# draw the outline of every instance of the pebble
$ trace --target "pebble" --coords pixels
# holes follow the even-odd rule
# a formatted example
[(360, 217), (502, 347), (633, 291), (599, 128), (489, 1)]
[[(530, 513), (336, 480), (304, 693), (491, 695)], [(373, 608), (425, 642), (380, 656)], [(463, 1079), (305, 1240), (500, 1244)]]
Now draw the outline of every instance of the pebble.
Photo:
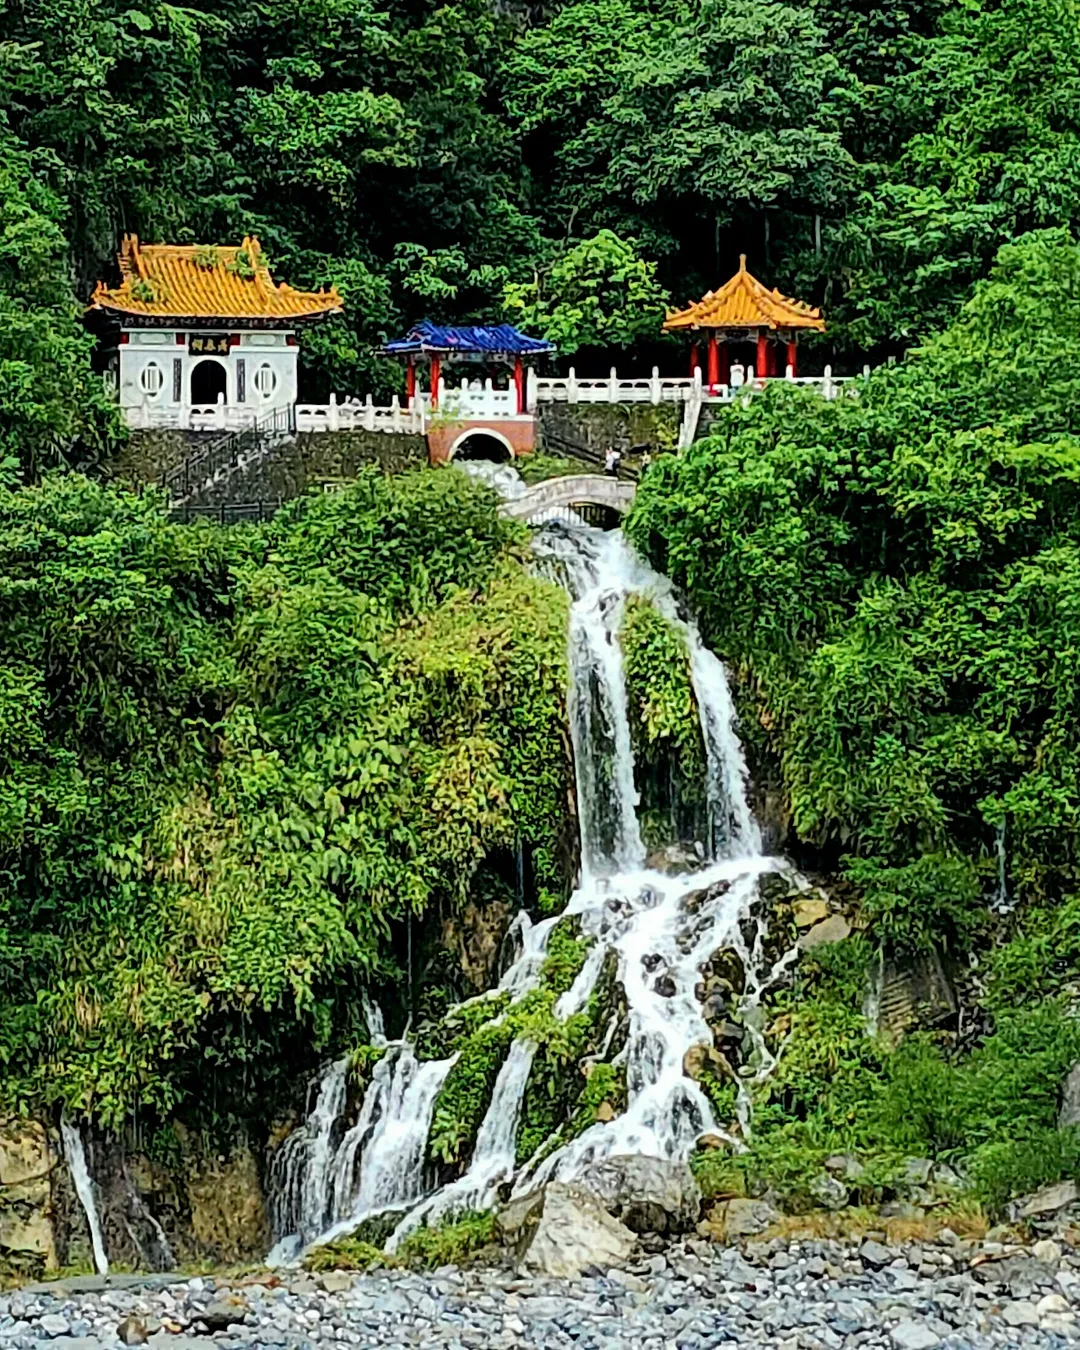
[[(496, 1266), (463, 1270), (448, 1265), (431, 1274), (396, 1271), (267, 1274), (268, 1283), (160, 1276), (110, 1281), (66, 1280), (0, 1295), (1, 1350), (114, 1350), (145, 1328), (151, 1350), (325, 1350), (354, 1346), (364, 1350), (570, 1350), (718, 1350), (722, 1345), (757, 1350), (1063, 1350), (1080, 1346), (1080, 1257), (1067, 1248), (1052, 1261), (1050, 1251), (999, 1247), (994, 1260), (969, 1268), (970, 1259), (986, 1249), (960, 1242), (889, 1244), (875, 1233), (858, 1243), (811, 1239), (755, 1241), (741, 1250), (702, 1242), (645, 1240), (643, 1253), (621, 1270), (590, 1270), (578, 1280), (551, 1280)], [(1018, 1297), (1014, 1284), (1031, 1290)]]

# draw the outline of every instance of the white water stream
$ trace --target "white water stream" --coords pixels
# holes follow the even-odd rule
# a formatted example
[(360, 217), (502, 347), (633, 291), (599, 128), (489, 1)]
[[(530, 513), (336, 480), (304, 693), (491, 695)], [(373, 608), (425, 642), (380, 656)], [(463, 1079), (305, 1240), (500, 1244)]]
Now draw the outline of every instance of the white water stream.
[[(752, 914), (761, 874), (788, 866), (762, 855), (760, 834), (747, 799), (747, 775), (724, 666), (703, 645), (694, 625), (681, 613), (670, 584), (638, 558), (620, 533), (558, 524), (536, 534), (535, 549), (547, 575), (559, 575), (571, 595), (569, 715), (573, 742), (581, 842), (581, 880), (564, 913), (575, 915), (594, 945), (576, 982), (555, 1007), (566, 1018), (585, 1005), (609, 953), (614, 953), (629, 1012), (628, 1036), (618, 1055), (626, 1070), (627, 1109), (515, 1172), (515, 1140), (536, 1046), (516, 1041), (502, 1066), (465, 1175), (422, 1199), (425, 1145), (437, 1094), (454, 1061), (418, 1065), (406, 1043), (393, 1043), (375, 1072), (355, 1125), (341, 1137), (345, 1066), (333, 1064), (324, 1076), (310, 1118), (278, 1151), (278, 1232), (293, 1232), (304, 1243), (348, 1229), (365, 1216), (413, 1205), (391, 1237), (391, 1248), (417, 1226), (493, 1204), (501, 1186), (513, 1182), (518, 1193), (548, 1177), (573, 1178), (602, 1157), (627, 1153), (686, 1160), (703, 1132), (719, 1132), (710, 1102), (683, 1067), (688, 1051), (713, 1044), (696, 992), (703, 966), (720, 948), (734, 947), (747, 970), (744, 1003), (750, 1011), (794, 954), (764, 971), (764, 924)], [(709, 829), (699, 870), (676, 876), (648, 868), (642, 835), (619, 633), (626, 599), (635, 594), (647, 598), (681, 633), (686, 643), (706, 756), (705, 793)], [(524, 912), (514, 921), (520, 954), (497, 986), (516, 1000), (537, 986), (555, 916), (534, 924)], [(759, 1076), (771, 1065), (762, 1036), (746, 1018)], [(740, 1117), (748, 1129), (748, 1098), (743, 1090)]]
[(100, 1275), (109, 1275), (109, 1264), (105, 1249), (94, 1189), (87, 1162), (80, 1130), (69, 1122), (61, 1119), (61, 1134), (63, 1147), (77, 1195), (87, 1219), (96, 1269)]

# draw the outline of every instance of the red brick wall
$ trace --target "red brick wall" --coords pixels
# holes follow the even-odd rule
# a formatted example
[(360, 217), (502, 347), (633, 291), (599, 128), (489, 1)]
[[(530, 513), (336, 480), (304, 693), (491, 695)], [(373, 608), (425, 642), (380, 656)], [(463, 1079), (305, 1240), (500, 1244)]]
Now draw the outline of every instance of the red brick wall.
[(430, 428), (427, 434), (429, 461), (434, 465), (447, 463), (451, 457), (451, 451), (463, 436), (473, 431), (488, 431), (508, 442), (515, 457), (519, 455), (531, 453), (535, 447), (536, 433), (535, 420), (530, 417), (522, 420), (466, 420)]

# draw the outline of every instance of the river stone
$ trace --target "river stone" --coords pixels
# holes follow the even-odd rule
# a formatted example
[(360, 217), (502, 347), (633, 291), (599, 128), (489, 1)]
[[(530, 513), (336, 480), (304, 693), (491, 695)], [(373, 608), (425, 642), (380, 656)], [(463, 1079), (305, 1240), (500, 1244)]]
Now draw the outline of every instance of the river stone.
[(636, 1243), (635, 1234), (605, 1210), (592, 1192), (577, 1184), (552, 1182), (543, 1188), (539, 1203), (539, 1218), (523, 1256), (523, 1264), (533, 1271), (553, 1277), (574, 1278), (590, 1267), (607, 1267), (621, 1264), (628, 1259)]
[(1062, 1099), (1058, 1119), (1058, 1125), (1061, 1129), (1080, 1125), (1080, 1060), (1071, 1067), (1065, 1080), (1062, 1091)]
[(129, 1315), (119, 1324), (116, 1330), (116, 1336), (124, 1346), (144, 1345), (148, 1339), (148, 1334), (146, 1326), (140, 1318), (134, 1315)]
[(616, 1155), (593, 1164), (580, 1178), (581, 1184), (596, 1195), (606, 1210), (635, 1232), (678, 1233), (692, 1230), (697, 1223), (701, 1204), (701, 1193), (688, 1164), (655, 1158), (632, 1155)]
[(891, 1330), (890, 1336), (895, 1350), (929, 1350), (940, 1343), (940, 1338), (923, 1322), (912, 1320), (905, 1320)]
[(227, 1330), (231, 1326), (243, 1322), (250, 1309), (248, 1303), (237, 1295), (231, 1294), (213, 1301), (196, 1314), (196, 1319), (204, 1324), (210, 1332)]

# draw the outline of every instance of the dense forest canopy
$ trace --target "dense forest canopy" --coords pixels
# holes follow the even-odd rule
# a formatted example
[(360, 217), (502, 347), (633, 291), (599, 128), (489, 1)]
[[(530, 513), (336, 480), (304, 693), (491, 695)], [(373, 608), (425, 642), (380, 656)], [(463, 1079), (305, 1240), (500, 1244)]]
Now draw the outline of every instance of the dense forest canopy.
[[(221, 530), (168, 524), (165, 499), (104, 484), (96, 472), (124, 434), (93, 363), (81, 309), (125, 232), (168, 242), (234, 243), (257, 233), (278, 276), (301, 288), (337, 284), (347, 310), (304, 336), (309, 394), (390, 394), (402, 372), (373, 354), (378, 340), (417, 319), (518, 322), (578, 362), (682, 365), (686, 353), (658, 338), (663, 311), (725, 281), (742, 251), (764, 282), (825, 309), (829, 329), (807, 360), (878, 367), (848, 398), (779, 386), (716, 415), (704, 439), (649, 466), (627, 532), (680, 589), (733, 674), (750, 758), (779, 785), (791, 854), (841, 886), (865, 931), (804, 962), (775, 1023), (787, 1038), (778, 1071), (762, 1089), (751, 1169), (793, 1192), (837, 1149), (970, 1157), (986, 1199), (1080, 1169), (1080, 1143), (1055, 1128), (1058, 1087), (1080, 1044), (1067, 992), (1080, 978), (1077, 652), (1080, 578), (1080, 10), (1074, 0), (949, 3), (944, 0), (654, 0), (505, 0), (246, 0), (0, 0), (0, 1107), (85, 1113), (116, 1127), (136, 1113), (270, 1114), (315, 1056), (362, 1044), (359, 993), (371, 984), (397, 998), (396, 1025), (470, 992), (439, 941), (469, 904), (517, 905), (505, 888), (520, 855), (536, 912), (564, 899), (574, 866), (572, 778), (564, 704), (566, 595), (528, 569), (523, 533), (498, 517), (494, 495), (454, 472), (377, 476), (290, 504), (269, 526)], [(897, 1051), (868, 1036), (861, 1006), (871, 960), (931, 950), (967, 971), (968, 1043), (912, 1038)], [(697, 747), (692, 690), (664, 625), (646, 607), (628, 614), (626, 665), (643, 762), (659, 772), (674, 747)]]
[(300, 287), (336, 282), (346, 299), (347, 315), (310, 333), (306, 363), (313, 393), (387, 391), (401, 374), (370, 355), (378, 336), (420, 317), (490, 320), (512, 315), (554, 337), (565, 352), (643, 348), (667, 299), (683, 303), (727, 278), (742, 251), (766, 281), (828, 310), (830, 356), (900, 351), (949, 320), (1004, 241), (1033, 228), (1075, 225), (1080, 207), (1080, 27), (1072, 0), (1013, 0), (974, 7), (935, 0), (813, 0), (637, 5), (625, 0), (576, 0), (556, 6), (415, 0), (380, 7), (369, 0), (261, 0), (261, 4), (3, 0), (0, 24), (0, 438), (32, 463), (98, 455), (110, 429), (107, 411), (86, 374), (89, 349), (76, 318), (94, 280), (107, 273), (124, 230), (152, 241), (226, 243), (257, 232), (281, 274)]

